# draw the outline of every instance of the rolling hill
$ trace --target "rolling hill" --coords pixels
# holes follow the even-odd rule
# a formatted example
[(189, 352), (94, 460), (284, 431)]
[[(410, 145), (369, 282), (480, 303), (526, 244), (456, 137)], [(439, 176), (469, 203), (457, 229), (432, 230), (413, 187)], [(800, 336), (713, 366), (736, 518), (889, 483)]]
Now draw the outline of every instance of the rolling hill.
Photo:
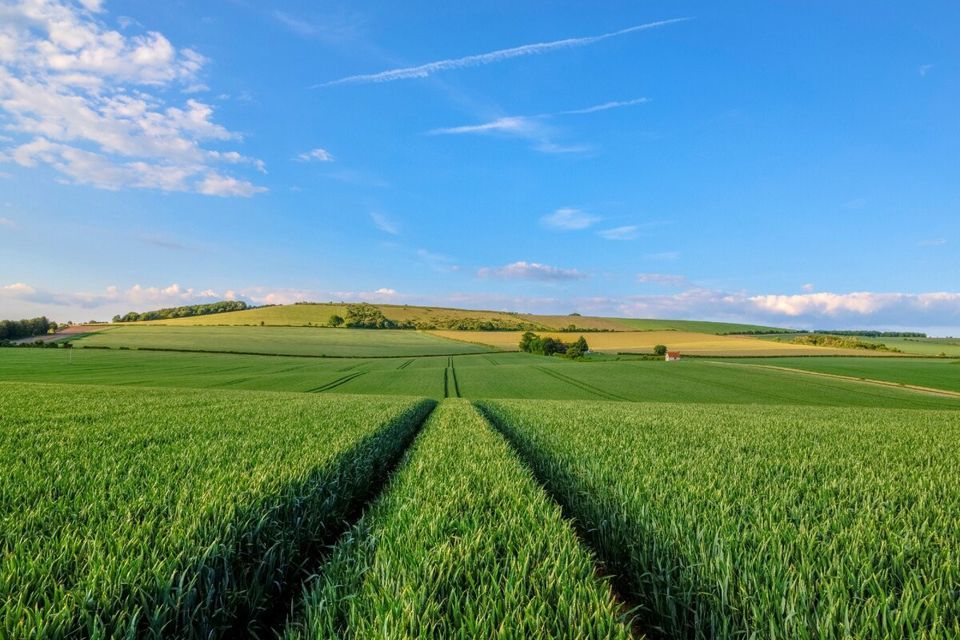
[[(628, 319), (574, 315), (540, 315), (498, 311), (400, 305), (372, 304), (389, 321), (422, 329), (455, 330), (461, 329), (478, 330), (601, 331), (691, 331), (716, 335), (747, 333), (787, 333), (791, 330), (756, 325), (716, 322), (681, 320)], [(180, 326), (257, 326), (328, 326), (331, 316), (347, 317), (349, 303), (306, 303), (261, 307), (241, 311), (135, 323)]]

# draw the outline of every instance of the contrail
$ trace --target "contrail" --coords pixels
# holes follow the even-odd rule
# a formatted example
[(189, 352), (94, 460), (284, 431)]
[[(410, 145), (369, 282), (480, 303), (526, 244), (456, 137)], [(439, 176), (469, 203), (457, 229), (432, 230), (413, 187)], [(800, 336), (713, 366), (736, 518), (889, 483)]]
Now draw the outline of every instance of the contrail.
[(369, 74), (354, 75), (316, 85), (313, 88), (356, 83), (376, 83), (426, 77), (440, 71), (484, 65), (517, 57), (539, 54), (562, 49), (589, 45), (604, 40), (635, 32), (691, 20), (693, 18), (685, 17), (653, 22), (634, 26), (601, 35), (576, 38), (570, 38), (543, 43), (531, 44), (453, 59), (440, 60), (413, 67), (400, 68)]

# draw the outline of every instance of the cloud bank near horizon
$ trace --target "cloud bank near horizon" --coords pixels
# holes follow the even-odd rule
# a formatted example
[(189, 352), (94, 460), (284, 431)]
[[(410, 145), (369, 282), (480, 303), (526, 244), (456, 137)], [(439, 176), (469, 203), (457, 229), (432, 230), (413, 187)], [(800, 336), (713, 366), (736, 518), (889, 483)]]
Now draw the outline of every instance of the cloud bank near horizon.
[[(808, 329), (936, 328), (960, 333), (960, 292), (930, 292), (918, 293), (874, 292), (778, 294), (753, 295), (742, 292), (727, 292), (703, 288), (690, 288), (674, 293), (628, 295), (622, 297), (530, 296), (483, 292), (430, 295), (402, 292), (389, 287), (352, 291), (251, 287), (222, 290), (181, 286), (175, 283), (164, 287), (134, 285), (124, 289), (114, 285), (98, 292), (54, 292), (23, 283), (0, 285), (0, 317), (15, 318), (45, 314), (56, 320), (102, 320), (132, 310), (143, 311), (161, 307), (203, 303), (224, 299), (241, 299), (253, 304), (288, 304), (305, 301), (360, 301), (497, 309), (523, 312), (592, 314), (609, 316), (690, 319), (747, 322)], [(522, 262), (490, 269), (480, 277), (508, 280), (576, 280), (584, 276), (578, 272), (571, 274), (553, 266)], [(659, 282), (664, 279), (641, 273), (639, 283)]]

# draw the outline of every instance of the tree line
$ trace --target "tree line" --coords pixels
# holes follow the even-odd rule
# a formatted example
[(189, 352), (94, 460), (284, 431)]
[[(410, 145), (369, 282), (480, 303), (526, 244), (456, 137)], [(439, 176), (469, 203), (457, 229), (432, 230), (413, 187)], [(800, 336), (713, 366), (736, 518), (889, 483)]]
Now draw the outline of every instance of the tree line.
[(867, 330), (841, 330), (837, 331), (817, 330), (812, 333), (820, 334), (824, 334), (842, 336), (850, 336), (869, 337), (876, 338), (885, 337), (924, 338), (928, 337), (926, 333), (918, 332), (885, 331)]
[(13, 340), (35, 336), (44, 335), (57, 328), (57, 323), (49, 321), (46, 317), (41, 316), (36, 318), (17, 320), (4, 320), (0, 321), (0, 340)]
[(547, 356), (560, 355), (574, 359), (580, 358), (587, 354), (589, 347), (585, 338), (581, 335), (574, 343), (570, 344), (549, 336), (542, 337), (528, 330), (522, 335), (519, 345), (521, 351), (534, 354)]
[(124, 315), (115, 315), (112, 320), (115, 323), (157, 320), (207, 315), (235, 311), (241, 311), (250, 308), (245, 301), (221, 301), (220, 302), (167, 308), (144, 312), (130, 312)]

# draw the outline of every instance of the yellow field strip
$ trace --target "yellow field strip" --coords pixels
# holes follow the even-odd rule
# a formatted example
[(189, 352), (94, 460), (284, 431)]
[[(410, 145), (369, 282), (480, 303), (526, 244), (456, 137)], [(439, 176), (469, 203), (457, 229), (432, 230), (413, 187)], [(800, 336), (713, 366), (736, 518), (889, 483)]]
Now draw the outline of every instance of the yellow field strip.
[(849, 381), (909, 390), (934, 395), (960, 399), (960, 392), (951, 391), (929, 387), (851, 376), (784, 367), (780, 366), (733, 362), (711, 361), (710, 364), (761, 368), (806, 375), (839, 379)]
[[(840, 349), (813, 346), (776, 343), (751, 337), (737, 336), (721, 336), (694, 332), (672, 331), (621, 331), (617, 332), (536, 332), (541, 336), (548, 336), (571, 342), (583, 335), (592, 350), (602, 352), (651, 353), (655, 345), (663, 344), (673, 351), (679, 351), (683, 354), (703, 356), (758, 356), (851, 355), (860, 356), (889, 354), (862, 350)], [(456, 331), (439, 330), (427, 332), (440, 337), (491, 346), (501, 349), (517, 349), (522, 332), (514, 331)]]

